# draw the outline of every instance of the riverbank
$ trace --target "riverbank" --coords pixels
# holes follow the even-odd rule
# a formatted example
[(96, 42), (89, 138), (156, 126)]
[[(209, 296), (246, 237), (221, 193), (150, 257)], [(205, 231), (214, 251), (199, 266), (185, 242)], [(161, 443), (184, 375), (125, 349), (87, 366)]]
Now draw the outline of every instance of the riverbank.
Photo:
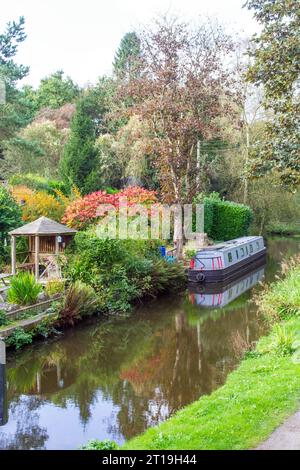
[(255, 447), (269, 436), (273, 430), (298, 408), (300, 396), (300, 321), (299, 317), (300, 303), (300, 271), (299, 258), (283, 268), (286, 274), (285, 278), (273, 284), (259, 299), (259, 307), (266, 316), (271, 328), (269, 335), (260, 339), (254, 351), (248, 352), (238, 368), (229, 375), (225, 385), (208, 396), (204, 396), (197, 401), (184, 408), (171, 418), (157, 427), (148, 429), (145, 433), (125, 443), (122, 449), (244, 449)]

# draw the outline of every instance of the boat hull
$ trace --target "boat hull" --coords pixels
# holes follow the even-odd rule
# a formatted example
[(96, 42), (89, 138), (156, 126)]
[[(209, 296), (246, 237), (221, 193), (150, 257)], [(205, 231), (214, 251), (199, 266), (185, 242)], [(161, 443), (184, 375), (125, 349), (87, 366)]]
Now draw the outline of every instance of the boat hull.
[(232, 281), (249, 272), (249, 269), (252, 270), (263, 265), (266, 261), (266, 248), (265, 248), (254, 255), (235, 264), (222, 269), (210, 270), (188, 269), (188, 281), (194, 283), (211, 283), (228, 282)]

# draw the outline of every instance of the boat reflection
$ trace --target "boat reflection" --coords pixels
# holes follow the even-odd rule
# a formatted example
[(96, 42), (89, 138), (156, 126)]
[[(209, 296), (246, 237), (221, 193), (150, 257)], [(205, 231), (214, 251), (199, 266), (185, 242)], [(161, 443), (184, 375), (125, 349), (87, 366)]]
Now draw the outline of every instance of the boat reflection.
[(4, 342), (5, 341), (0, 340), (0, 426), (2, 426), (6, 424), (8, 420), (7, 405), (7, 397), (6, 374), (6, 346)]
[(259, 268), (236, 280), (226, 284), (219, 283), (199, 284), (190, 283), (189, 287), (189, 300), (194, 305), (205, 308), (222, 308), (253, 287), (264, 279), (265, 264)]

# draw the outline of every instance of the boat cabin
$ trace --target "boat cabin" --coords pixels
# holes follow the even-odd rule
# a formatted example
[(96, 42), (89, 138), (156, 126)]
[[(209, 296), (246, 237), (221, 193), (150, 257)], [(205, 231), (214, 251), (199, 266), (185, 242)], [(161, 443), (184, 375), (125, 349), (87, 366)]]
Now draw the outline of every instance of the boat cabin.
[(190, 263), (189, 276), (189, 280), (199, 282), (210, 279), (213, 280), (225, 280), (228, 276), (231, 277), (233, 273), (237, 273), (241, 275), (243, 271), (247, 270), (247, 265), (258, 261), (261, 257), (265, 256), (266, 250), (262, 236), (245, 236), (201, 249), (196, 254), (192, 259)]

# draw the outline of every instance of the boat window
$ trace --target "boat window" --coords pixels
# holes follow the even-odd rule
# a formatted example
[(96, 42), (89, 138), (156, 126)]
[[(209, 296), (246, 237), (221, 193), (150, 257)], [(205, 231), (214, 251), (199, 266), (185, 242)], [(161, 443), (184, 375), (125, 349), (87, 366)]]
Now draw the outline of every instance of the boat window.
[(254, 245), (250, 244), (250, 253), (253, 253), (253, 246)]
[(236, 256), (238, 260), (239, 258), (239, 254), (237, 249), (236, 251)]
[(259, 241), (256, 241), (256, 245), (258, 249), (260, 248), (260, 244)]
[(245, 255), (245, 251), (243, 247), (240, 248), (241, 256), (243, 257)]
[(230, 251), (228, 254), (228, 261), (231, 262), (232, 262), (232, 254)]
[(246, 245), (245, 249), (246, 247), (246, 251), (247, 255), (249, 254), (248, 251), (248, 246)]

